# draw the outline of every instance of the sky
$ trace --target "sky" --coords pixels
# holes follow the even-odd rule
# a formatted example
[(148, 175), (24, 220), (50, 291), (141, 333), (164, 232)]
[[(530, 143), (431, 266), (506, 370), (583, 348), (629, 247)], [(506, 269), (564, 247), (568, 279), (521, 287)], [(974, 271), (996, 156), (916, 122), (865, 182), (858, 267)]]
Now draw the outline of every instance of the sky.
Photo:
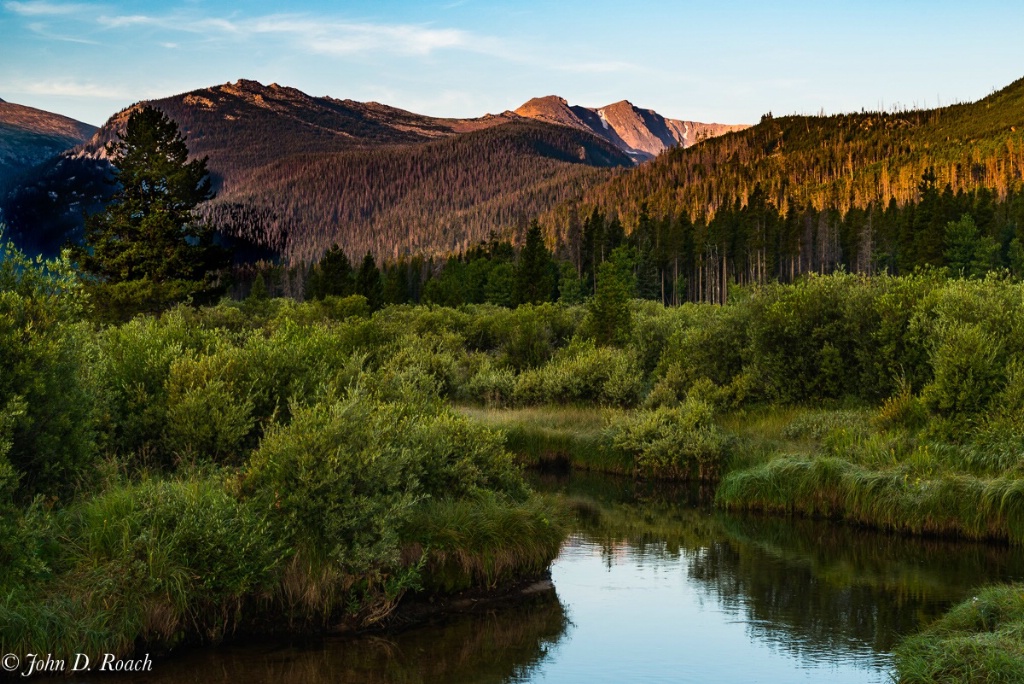
[(532, 97), (557, 94), (576, 105), (601, 106), (624, 99), (672, 118), (723, 123), (756, 123), (762, 114), (827, 113), (947, 104), (978, 99), (1024, 76), (1024, 4), (1018, 0), (862, 0), (626, 1), (479, 0), (227, 2), (220, 0), (109, 2), (82, 0), (0, 0), (0, 99), (67, 115), (97, 125), (135, 101), (163, 97), (244, 78), (298, 88), (311, 95), (380, 102), (432, 116), (471, 117), (513, 109)]

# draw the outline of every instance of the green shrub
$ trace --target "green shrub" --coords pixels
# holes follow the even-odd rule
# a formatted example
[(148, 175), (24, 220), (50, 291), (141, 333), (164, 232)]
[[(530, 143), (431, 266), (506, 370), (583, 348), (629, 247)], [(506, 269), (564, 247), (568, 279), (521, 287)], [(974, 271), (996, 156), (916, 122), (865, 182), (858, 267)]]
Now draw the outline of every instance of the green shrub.
[(0, 242), (0, 357), (4, 366), (0, 376), (0, 422), (5, 424), (0, 435), (6, 443), (6, 458), (19, 476), (19, 497), (29, 499), (36, 494), (68, 497), (93, 477), (96, 446), (95, 377), (93, 370), (95, 347), (89, 328), (79, 322), (84, 310), (85, 298), (66, 258), (49, 262), (28, 259), (10, 244)]
[(522, 502), (489, 493), (481, 493), (469, 498), (432, 500), (418, 507), (405, 525), (402, 535), (408, 544), (413, 544), (425, 553), (424, 586), (429, 589), (451, 591), (473, 588), (493, 588), (509, 582), (540, 575), (557, 555), (568, 528), (568, 522), (564, 507), (557, 501), (535, 495)]
[(272, 593), (290, 553), (265, 510), (236, 499), (219, 479), (210, 477), (180, 481), (149, 481), (116, 487), (65, 513), (65, 526), (58, 531), (38, 530), (35, 539), (74, 540), (61, 544), (62, 574), (38, 585), (25, 583), (0, 595), (0, 647), (8, 652), (99, 653), (129, 654), (137, 644), (146, 643), (167, 649), (187, 638), (217, 642), (251, 615), (243, 608)]
[(684, 304), (680, 309), (680, 326), (671, 336), (664, 349), (655, 372), (659, 395), (669, 402), (672, 395), (681, 401), (695, 382), (705, 379), (720, 387), (727, 387), (743, 373), (744, 363), (742, 354), (747, 344), (747, 328), (748, 304), (722, 307), (705, 304)]
[(467, 381), (462, 395), (469, 400), (481, 402), (488, 406), (505, 406), (510, 404), (513, 398), (516, 381), (515, 373), (509, 369), (495, 367), (489, 360), (485, 360)]
[(613, 421), (610, 428), (614, 448), (633, 456), (637, 474), (671, 479), (712, 481), (717, 479), (723, 468), (728, 451), (726, 438), (713, 422), (713, 411), (710, 405), (697, 399), (689, 399), (681, 405), (633, 412)]
[(984, 331), (979, 324), (950, 323), (939, 327), (936, 331), (937, 339), (931, 358), (934, 379), (922, 390), (922, 398), (926, 406), (934, 413), (947, 418), (955, 418), (957, 422), (968, 423), (985, 411), (1005, 381), (1005, 368), (1003, 364), (1000, 341)]
[(171, 460), (164, 443), (167, 408), (167, 382), (172, 364), (192, 352), (190, 334), (182, 318), (172, 313), (161, 319), (141, 317), (119, 327), (110, 327), (100, 333), (99, 377), (102, 383), (105, 446), (112, 452), (132, 457), (141, 465), (167, 465)]
[(463, 341), (461, 336), (451, 333), (437, 334), (430, 333), (422, 335), (405, 334), (398, 340), (389, 357), (381, 365), (381, 372), (396, 375), (413, 371), (431, 379), (437, 392), (444, 397), (457, 396), (466, 383), (469, 374), (468, 361), (463, 350)]
[(415, 504), (425, 497), (460, 497), (486, 488), (522, 497), (526, 490), (509, 454), (503, 450), (500, 436), (436, 405), (380, 401), (361, 389), (344, 400), (295, 409), (291, 424), (270, 428), (247, 468), (247, 492), (271, 500), (307, 547), (307, 553), (322, 555), (348, 572), (363, 573), (398, 562), (399, 532)]
[(630, 406), (638, 403), (643, 389), (643, 379), (635, 359), (628, 350), (605, 347), (596, 347), (592, 340), (576, 341), (556, 354), (550, 362), (539, 368), (524, 372), (518, 377), (514, 393), (516, 402), (522, 404), (565, 403), (593, 402), (609, 406)]
[(175, 360), (170, 369), (167, 384), (167, 421), (165, 431), (166, 448), (178, 458), (190, 461), (207, 460), (222, 463), (240, 463), (249, 445), (248, 439), (254, 427), (253, 403), (249, 398), (246, 388), (234, 386), (221, 377), (224, 373), (221, 366), (226, 357), (238, 357), (235, 353), (200, 357), (196, 359), (185, 357)]

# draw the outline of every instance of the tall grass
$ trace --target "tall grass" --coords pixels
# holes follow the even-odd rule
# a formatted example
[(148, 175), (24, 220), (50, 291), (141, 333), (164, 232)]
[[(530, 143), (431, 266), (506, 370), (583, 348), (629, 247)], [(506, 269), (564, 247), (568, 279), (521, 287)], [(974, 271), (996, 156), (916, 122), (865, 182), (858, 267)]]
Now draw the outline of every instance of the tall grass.
[(615, 474), (633, 474), (634, 462), (632, 456), (615, 448), (607, 431), (608, 423), (623, 414), (621, 410), (591, 407), (542, 406), (516, 409), (483, 409), (472, 407), (460, 407), (459, 411), (474, 421), (498, 429), (504, 434), (505, 446), (521, 464), (531, 467), (558, 465), (570, 465), (575, 468)]
[(975, 596), (954, 607), (948, 614), (920, 633), (905, 640), (894, 652), (899, 684), (1013, 684), (1024, 681), (1024, 585), (1007, 585), (983, 589)]
[(1024, 543), (1024, 481), (1014, 477), (982, 478), (948, 472), (922, 476), (913, 460), (887, 470), (872, 470), (833, 456), (812, 457), (784, 456), (750, 469), (731, 473), (723, 479), (716, 496), (716, 504), (731, 509), (743, 509), (831, 518), (913, 534), (936, 534)]
[(403, 531), (403, 538), (407, 540), (406, 554), (412, 557), (422, 556), (424, 567), (424, 588), (451, 591), (473, 588), (492, 588), (541, 574), (555, 558), (568, 531), (568, 520), (564, 503), (551, 497), (533, 497), (524, 503), (517, 503), (504, 497), (483, 495), (472, 499), (430, 501), (418, 509)]

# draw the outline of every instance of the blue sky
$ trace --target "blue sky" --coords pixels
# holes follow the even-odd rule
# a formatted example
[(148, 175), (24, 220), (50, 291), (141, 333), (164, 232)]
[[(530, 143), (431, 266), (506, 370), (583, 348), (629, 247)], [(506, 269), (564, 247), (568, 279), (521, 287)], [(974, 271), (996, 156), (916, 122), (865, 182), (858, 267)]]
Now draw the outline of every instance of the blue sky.
[(598, 106), (624, 99), (674, 118), (727, 123), (756, 122), (761, 114), (832, 112), (971, 101), (1024, 76), (1024, 4), (1016, 0), (976, 0), (970, 3), (935, 0), (680, 2), (536, 0), (486, 2), (479, 0), (340, 2), (233, 2), (189, 0), (122, 2), (43, 0), (0, 0), (0, 98), (61, 113), (95, 124), (133, 102), (245, 78), (296, 87), (310, 94), (381, 102), (435, 116), (475, 116), (512, 109), (533, 96), (560, 94), (574, 104)]

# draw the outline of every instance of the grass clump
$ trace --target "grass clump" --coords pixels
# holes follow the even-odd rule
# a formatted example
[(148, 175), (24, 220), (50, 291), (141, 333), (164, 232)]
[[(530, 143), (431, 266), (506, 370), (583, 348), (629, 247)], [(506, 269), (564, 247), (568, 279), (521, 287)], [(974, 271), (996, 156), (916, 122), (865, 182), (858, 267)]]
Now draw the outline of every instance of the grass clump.
[(523, 502), (491, 494), (482, 494), (474, 498), (433, 500), (418, 508), (405, 525), (402, 536), (411, 546), (405, 553), (423, 557), (424, 566), (424, 585), (427, 589), (451, 591), (475, 588), (494, 588), (522, 578), (540, 575), (556, 555), (568, 531), (566, 508), (561, 502), (547, 497), (534, 496)]
[(1024, 681), (1024, 586), (1018, 584), (985, 588), (975, 596), (954, 607), (948, 614), (920, 633), (905, 640), (895, 651), (896, 672), (900, 684), (1011, 684)]
[(475, 421), (496, 429), (504, 435), (505, 448), (515, 455), (520, 464), (532, 467), (570, 466), (581, 469), (620, 474), (632, 474), (633, 457), (614, 447), (607, 426), (623, 413), (617, 410), (592, 407), (550, 406), (512, 409), (483, 409), (461, 406), (460, 411)]

